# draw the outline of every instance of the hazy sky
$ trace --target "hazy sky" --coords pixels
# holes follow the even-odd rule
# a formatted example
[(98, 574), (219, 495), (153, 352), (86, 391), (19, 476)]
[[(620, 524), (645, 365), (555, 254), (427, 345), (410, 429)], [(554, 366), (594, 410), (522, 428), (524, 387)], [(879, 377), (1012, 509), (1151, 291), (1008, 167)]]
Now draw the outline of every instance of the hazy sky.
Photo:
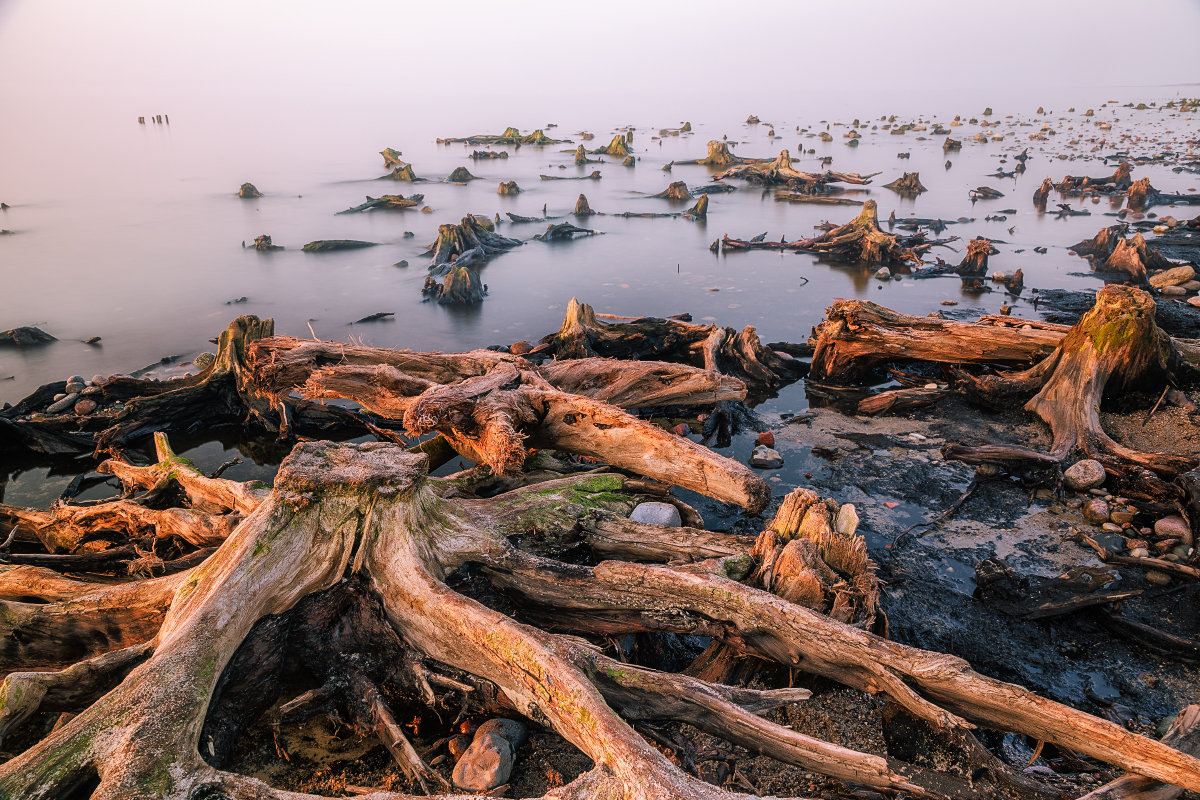
[(213, 95), (280, 101), (421, 101), (413, 113), (432, 113), (431, 99), (467, 105), (477, 98), (581, 104), (629, 98), (661, 102), (715, 103), (728, 96), (790, 99), (806, 91), (864, 93), (874, 97), (922, 99), (946, 91), (1132, 87), (1200, 81), (1200, 2), (1186, 0), (1136, 4), (1106, 0), (975, 2), (932, 0), (925, 2), (714, 2), (695, 0), (522, 3), (468, 0), (444, 2), (250, 0), (0, 0), (0, 96), (54, 106), (89, 98), (156, 108), (182, 97)]

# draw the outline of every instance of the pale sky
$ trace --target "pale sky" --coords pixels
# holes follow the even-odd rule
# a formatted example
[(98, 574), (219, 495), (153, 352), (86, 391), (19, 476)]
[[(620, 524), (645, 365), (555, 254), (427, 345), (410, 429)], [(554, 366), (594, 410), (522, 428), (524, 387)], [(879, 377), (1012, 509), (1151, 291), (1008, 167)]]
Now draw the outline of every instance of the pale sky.
[(180, 96), (215, 94), (279, 99), (372, 98), (389, 89), (402, 99), (450, 98), (455, 103), (471, 103), (473, 95), (506, 95), (514, 100), (565, 98), (719, 101), (725, 95), (786, 96), (801, 87), (868, 92), (888, 98), (918, 97), (949, 90), (1060, 87), (1132, 87), (1200, 81), (1200, 2), (1181, 0), (1136, 4), (1098, 0), (979, 3), (943, 0), (924, 2), (710, 2), (706, 1), (513, 3), (471, 0), (432, 2), (248, 0), (0, 0), (0, 98), (35, 98), (49, 106), (81, 97), (136, 100), (154, 107)]

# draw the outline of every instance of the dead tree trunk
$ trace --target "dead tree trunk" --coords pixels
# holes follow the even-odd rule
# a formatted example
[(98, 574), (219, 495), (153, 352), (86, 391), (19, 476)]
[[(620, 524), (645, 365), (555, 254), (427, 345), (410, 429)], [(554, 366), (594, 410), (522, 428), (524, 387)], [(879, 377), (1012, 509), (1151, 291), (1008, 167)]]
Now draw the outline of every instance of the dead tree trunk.
[(919, 173), (914, 172), (912, 173), (904, 173), (902, 177), (884, 185), (902, 195), (913, 196), (928, 191), (920, 181)]
[(920, 253), (932, 246), (921, 237), (903, 237), (883, 232), (878, 224), (877, 205), (874, 200), (867, 200), (858, 216), (850, 222), (832, 229), (821, 235), (794, 243), (797, 249), (812, 252), (844, 262), (889, 266), (900, 266), (911, 263), (921, 264)]
[(544, 350), (561, 360), (593, 357), (670, 361), (698, 366), (715, 373), (726, 373), (744, 381), (756, 393), (796, 380), (803, 372), (802, 363), (776, 348), (762, 345), (754, 328), (748, 326), (740, 332), (714, 325), (699, 325), (680, 318), (661, 319), (648, 317), (607, 322), (600, 319), (592, 307), (571, 298), (560, 331), (542, 339)]
[[(815, 328), (810, 344), (813, 349), (811, 378), (820, 381), (848, 381), (892, 360), (908, 360), (952, 364), (975, 363), (1028, 364), (1053, 354), (1069, 327), (1010, 317), (984, 317), (977, 323), (954, 322), (935, 316), (919, 317), (901, 314), (869, 301), (839, 300), (827, 309), (825, 320)], [(1027, 324), (1030, 330), (1021, 330)]]
[[(1036, 392), (1024, 407), (1050, 425), (1053, 435), (1050, 457), (1059, 462), (1069, 457), (1077, 448), (1090, 457), (1103, 461), (1131, 463), (1169, 477), (1194, 468), (1195, 464), (1188, 458), (1134, 451), (1112, 440), (1102, 429), (1099, 416), (1100, 403), (1106, 391), (1119, 393), (1132, 389), (1155, 391), (1178, 366), (1180, 357), (1170, 337), (1155, 325), (1155, 303), (1148, 293), (1132, 287), (1108, 285), (1097, 293), (1095, 305), (1068, 331), (1051, 354), (1029, 369), (1016, 373), (978, 377), (961, 374), (971, 393), (990, 402), (1009, 403), (1013, 397)], [(989, 460), (988, 452), (1000, 459), (1004, 448), (989, 447), (982, 451), (960, 446), (953, 454), (968, 460)]]

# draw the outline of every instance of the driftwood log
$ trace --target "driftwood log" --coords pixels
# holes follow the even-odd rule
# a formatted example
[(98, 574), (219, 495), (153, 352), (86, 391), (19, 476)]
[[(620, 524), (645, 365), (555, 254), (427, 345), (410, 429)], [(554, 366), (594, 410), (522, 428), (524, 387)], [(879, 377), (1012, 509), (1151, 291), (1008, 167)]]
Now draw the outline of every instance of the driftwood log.
[(690, 364), (710, 372), (732, 375), (745, 382), (753, 393), (760, 393), (792, 381), (804, 374), (804, 364), (785, 351), (795, 349), (794, 345), (762, 345), (753, 326), (748, 326), (740, 332), (715, 325), (700, 325), (683, 318), (644, 318), (605, 320), (589, 305), (572, 298), (559, 331), (542, 339), (539, 351), (548, 353), (560, 360), (596, 357), (623, 359), (644, 359)]

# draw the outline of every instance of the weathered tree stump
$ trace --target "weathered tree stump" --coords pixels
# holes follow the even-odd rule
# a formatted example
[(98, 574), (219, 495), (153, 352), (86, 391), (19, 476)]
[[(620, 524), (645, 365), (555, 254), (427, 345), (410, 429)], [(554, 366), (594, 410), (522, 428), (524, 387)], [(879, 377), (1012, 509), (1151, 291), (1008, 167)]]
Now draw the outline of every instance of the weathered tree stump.
[(911, 173), (904, 173), (902, 177), (884, 185), (900, 194), (913, 196), (928, 191), (920, 181), (919, 173), (913, 172)]

